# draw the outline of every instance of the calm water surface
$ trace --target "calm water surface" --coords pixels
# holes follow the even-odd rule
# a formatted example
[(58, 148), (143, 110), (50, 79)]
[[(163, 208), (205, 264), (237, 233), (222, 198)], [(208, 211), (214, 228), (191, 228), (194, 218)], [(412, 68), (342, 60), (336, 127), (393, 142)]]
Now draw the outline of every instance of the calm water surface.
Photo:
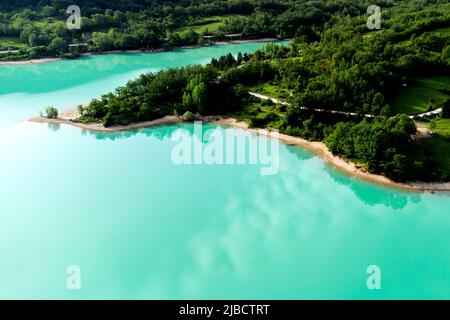
[[(48, 104), (65, 107), (84, 102), (110, 90), (145, 71), (208, 61), (227, 52), (252, 51), (261, 43), (190, 50), (152, 55), (111, 55), (39, 65), (0, 67), (0, 298), (40, 298), (87, 299), (92, 298), (211, 299), (215, 298), (264, 299), (340, 298), (344, 299), (423, 298), (450, 299), (450, 196), (404, 192), (379, 186), (343, 175), (328, 166), (319, 158), (300, 148), (280, 145), (280, 174), (273, 176), (260, 176), (260, 166), (247, 165), (225, 166), (177, 166), (170, 159), (175, 143), (170, 137), (181, 128), (191, 132), (191, 124), (139, 130), (125, 133), (99, 134), (65, 126), (52, 126), (23, 122)], [(71, 291), (66, 288), (66, 268), (71, 265), (80, 266), (82, 274), (82, 291)], [(378, 265), (382, 272), (381, 291), (368, 291), (366, 270), (369, 265)], [(240, 135), (249, 135), (237, 129), (208, 126), (212, 130), (234, 130)]]

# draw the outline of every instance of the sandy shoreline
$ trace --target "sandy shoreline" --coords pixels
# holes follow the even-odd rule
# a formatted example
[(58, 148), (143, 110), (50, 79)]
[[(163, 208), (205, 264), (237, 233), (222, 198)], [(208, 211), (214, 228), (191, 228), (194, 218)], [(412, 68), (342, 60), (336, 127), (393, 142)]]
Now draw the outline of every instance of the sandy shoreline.
[[(190, 49), (219, 45), (234, 44), (254, 43), (263, 42), (279, 41), (283, 41), (283, 39), (271, 38), (260, 38), (262, 39), (246, 40), (224, 41), (219, 41), (212, 43), (209, 45), (191, 45), (176, 47), (172, 49), (168, 50), (161, 49), (143, 50), (116, 50), (100, 52), (91, 52), (80, 54), (80, 56), (72, 59), (75, 60), (80, 57), (84, 57), (98, 55), (103, 55), (125, 53), (143, 53), (150, 54), (183, 50)], [(15, 61), (0, 61), (0, 65), (21, 65), (36, 64), (67, 60), (71, 59), (57, 58), (42, 58), (40, 59), (23, 60)]]
[(64, 59), (60, 58), (42, 58), (40, 59), (36, 59), (16, 61), (0, 61), (0, 66), (3, 65), (19, 65), (38, 64), (52, 62), (58, 61), (62, 61)]
[[(405, 183), (399, 183), (391, 180), (384, 176), (370, 173), (353, 163), (345, 160), (332, 154), (324, 142), (311, 141), (298, 137), (296, 137), (280, 133), (278, 135), (278, 139), (286, 144), (298, 146), (306, 149), (321, 157), (324, 161), (332, 166), (336, 169), (348, 175), (379, 184), (398, 189), (417, 192), (450, 192), (450, 183), (427, 183), (423, 182)], [(205, 119), (205, 121), (213, 124), (230, 126), (247, 130), (259, 135), (273, 136), (270, 130), (257, 128), (249, 128), (248, 124), (242, 121), (239, 121), (233, 118), (221, 118), (220, 116), (218, 120), (210, 119)]]
[[(398, 183), (391, 180), (384, 176), (370, 173), (359, 167), (354, 163), (349, 162), (332, 154), (326, 145), (322, 142), (314, 142), (303, 139), (299, 137), (290, 136), (285, 134), (278, 134), (278, 138), (283, 142), (289, 145), (299, 146), (313, 152), (336, 169), (351, 176), (393, 188), (418, 192), (450, 192), (450, 183), (427, 183), (423, 182), (405, 183)], [(62, 113), (59, 119), (50, 119), (39, 117), (30, 119), (31, 122), (42, 123), (55, 123), (68, 125), (95, 132), (116, 132), (133, 130), (152, 127), (177, 124), (182, 122), (177, 116), (168, 116), (155, 120), (137, 123), (126, 126), (114, 126), (106, 128), (101, 124), (97, 123), (78, 123), (73, 121), (78, 115), (74, 108)], [(249, 128), (248, 123), (238, 120), (234, 118), (218, 116), (207, 116), (202, 118), (202, 121), (213, 124), (233, 127), (243, 129), (258, 135), (272, 136), (271, 132), (267, 129)]]
[(105, 127), (99, 123), (84, 123), (74, 122), (68, 119), (64, 119), (60, 118), (56, 119), (49, 119), (41, 117), (32, 118), (29, 121), (37, 123), (58, 124), (63, 124), (76, 127), (82, 129), (95, 132), (101, 132), (108, 133), (116, 132), (129, 131), (138, 129), (143, 128), (149, 128), (157, 126), (170, 125), (177, 124), (181, 122), (176, 116), (167, 116), (162, 118), (150, 121), (140, 122), (125, 126), (117, 126)]

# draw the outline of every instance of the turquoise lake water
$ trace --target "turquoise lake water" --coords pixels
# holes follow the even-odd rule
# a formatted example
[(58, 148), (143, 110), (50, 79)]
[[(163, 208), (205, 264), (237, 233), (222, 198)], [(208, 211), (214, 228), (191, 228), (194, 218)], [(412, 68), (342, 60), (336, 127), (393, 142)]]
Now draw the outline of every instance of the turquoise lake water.
[[(72, 127), (29, 123), (24, 120), (34, 116), (48, 104), (63, 108), (85, 102), (122, 84), (145, 71), (208, 61), (214, 56), (254, 50), (263, 44), (246, 44), (205, 48), (150, 55), (140, 54), (119, 54), (37, 65), (0, 66), (0, 298), (45, 299), (51, 298), (68, 299), (231, 299), (401, 299), (450, 299), (450, 195), (424, 194), (399, 191), (349, 177), (333, 169), (316, 156), (300, 148), (281, 144), (279, 155), (279, 174), (262, 177), (259, 165), (175, 165), (170, 157), (176, 143), (170, 138), (181, 130), (188, 136), (193, 129), (191, 124), (138, 130), (125, 133), (92, 133)], [(375, 264), (381, 268), (381, 290), (368, 290), (366, 268)], [(81, 273), (81, 290), (69, 290), (66, 286), (68, 266), (79, 266)], [(253, 140), (261, 139), (242, 130), (207, 125), (207, 129), (220, 133), (230, 130)]]

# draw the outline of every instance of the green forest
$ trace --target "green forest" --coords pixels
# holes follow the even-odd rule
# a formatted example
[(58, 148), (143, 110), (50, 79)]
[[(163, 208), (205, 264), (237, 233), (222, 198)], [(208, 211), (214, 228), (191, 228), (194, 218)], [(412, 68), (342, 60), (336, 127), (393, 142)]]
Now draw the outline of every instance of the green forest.
[[(90, 104), (79, 108), (82, 115), (78, 121), (102, 123), (106, 126), (125, 125), (135, 122), (156, 119), (166, 115), (224, 115), (237, 117), (257, 127), (278, 129), (283, 133), (325, 143), (334, 154), (353, 161), (370, 172), (382, 174), (396, 181), (450, 181), (450, 3), (446, 0), (373, 1), (382, 8), (381, 29), (370, 30), (367, 26), (367, 8), (372, 2), (355, 0), (327, 1), (116, 1), (112, 9), (98, 0), (95, 8), (86, 9), (85, 26), (92, 22), (92, 30), (58, 35), (66, 44), (72, 41), (88, 42), (91, 50), (170, 47), (188, 43), (202, 43), (204, 35), (213, 35), (219, 39), (230, 33), (239, 33), (242, 38), (265, 37), (292, 38), (288, 45), (270, 45), (252, 54), (227, 55), (204, 66), (191, 66), (142, 75), (113, 92), (93, 100)], [(17, 7), (2, 12), (4, 24), (0, 24), (0, 33), (8, 39), (19, 37), (23, 54), (32, 54), (39, 47), (51, 50), (52, 46), (33, 46), (24, 31), (4, 29), (24, 20), (39, 39), (43, 33), (54, 29), (38, 24), (43, 19), (42, 10), (54, 7), (66, 1), (40, 1), (38, 5), (29, 6), (26, 1), (20, 1), (28, 10), (26, 19)], [(250, 91), (286, 102), (281, 104), (251, 96)], [(56, 10), (52, 26), (62, 20), (63, 12)], [(108, 18), (101, 32), (97, 23), (100, 16)], [(433, 115), (421, 117), (416, 115), (435, 110)], [(103, 37), (109, 37), (110, 41), (99, 41)]]
[[(231, 39), (250, 39), (267, 37), (282, 38), (301, 37), (308, 41), (318, 41), (326, 27), (335, 23), (336, 19), (361, 16), (372, 2), (360, 0), (352, 1), (249, 0), (124, 0), (108, 1), (80, 0), (76, 2), (81, 11), (81, 22), (80, 29), (69, 30), (65, 24), (69, 16), (66, 9), (75, 2), (67, 0), (0, 0), (0, 60), (21, 60), (57, 56), (70, 58), (85, 52), (101, 52), (115, 50), (138, 50), (167, 49), (187, 45), (201, 45)], [(374, 1), (384, 7), (392, 7), (395, 1)]]

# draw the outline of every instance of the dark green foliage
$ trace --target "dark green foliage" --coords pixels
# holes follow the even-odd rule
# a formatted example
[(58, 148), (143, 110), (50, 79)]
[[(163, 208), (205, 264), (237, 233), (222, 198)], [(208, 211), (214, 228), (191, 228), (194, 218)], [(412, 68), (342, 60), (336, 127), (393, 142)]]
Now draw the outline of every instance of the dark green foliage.
[(411, 134), (415, 133), (416, 129), (413, 121), (407, 117), (401, 115), (395, 117), (386, 119), (382, 118), (371, 121), (365, 120), (359, 123), (348, 122), (337, 124), (334, 130), (329, 133), (325, 138), (325, 142), (331, 151), (335, 154), (364, 164), (369, 172), (380, 172), (397, 181), (402, 181), (406, 179), (423, 179), (424, 175), (423, 169), (423, 163), (414, 160), (413, 154), (416, 146), (411, 138)]
[[(27, 46), (21, 54), (1, 55), (0, 59), (19, 59), (63, 55), (71, 52), (68, 44), (81, 43), (88, 45), (77, 48), (76, 52), (136, 49), (151, 49), (162, 48), (167, 49), (179, 46), (204, 43), (203, 34), (213, 35), (214, 40), (226, 40), (228, 34), (237, 34), (245, 38), (280, 37), (293, 37), (300, 35), (311, 41), (317, 40), (326, 23), (332, 21), (333, 16), (346, 15), (355, 16), (364, 14), (369, 2), (363, 0), (341, 1), (338, 6), (331, 0), (321, 2), (315, 1), (287, 0), (236, 0), (232, 1), (214, 0), (120, 0), (116, 1), (96, 0), (79, 0), (75, 2), (66, 0), (0, 0), (0, 37), (12, 37), (20, 39), (21, 44)], [(82, 22), (81, 30), (68, 30), (65, 25), (67, 17), (66, 8), (74, 3), (81, 8)], [(222, 24), (218, 31), (197, 33), (189, 28), (200, 25), (217, 16), (221, 18)], [(0, 50), (15, 48), (4, 47), (0, 44)], [(186, 32), (179, 32), (180, 28), (186, 29)], [(244, 56), (237, 60), (245, 60)]]
[(269, 124), (274, 122), (278, 120), (279, 118), (275, 113), (271, 112), (270, 112), (268, 113), (267, 113), (255, 116), (250, 116), (250, 126), (253, 127), (257, 127), (262, 128), (268, 126)]
[(442, 118), (450, 118), (450, 100), (448, 99), (446, 99), (442, 105), (442, 115), (441, 113)]
[(196, 120), (196, 116), (191, 112), (190, 111), (186, 111), (182, 117), (182, 120), (185, 122), (192, 122)]

